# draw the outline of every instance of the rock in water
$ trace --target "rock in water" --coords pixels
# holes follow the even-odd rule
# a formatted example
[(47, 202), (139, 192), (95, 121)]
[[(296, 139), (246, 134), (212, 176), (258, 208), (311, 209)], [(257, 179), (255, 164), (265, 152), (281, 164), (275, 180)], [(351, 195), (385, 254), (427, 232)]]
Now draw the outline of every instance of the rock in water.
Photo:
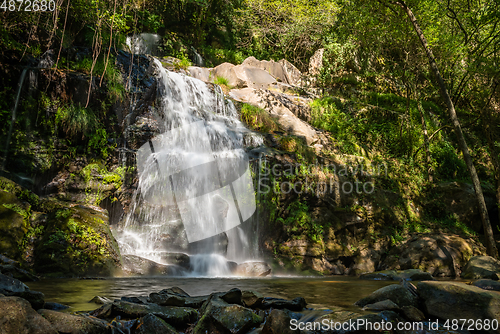
[(390, 310), (398, 310), (399, 306), (392, 301), (388, 299), (381, 301), (371, 304), (369, 304), (363, 307), (363, 310), (377, 311)]
[(17, 334), (21, 333), (40, 334), (58, 334), (57, 330), (53, 328), (51, 324), (34, 310), (32, 308), (28, 301), (18, 297), (0, 297), (0, 329), (2, 334)]
[(227, 303), (214, 294), (204, 305), (202, 308), (202, 315), (192, 332), (193, 334), (212, 333), (231, 333), (238, 334), (247, 332), (252, 328), (257, 326), (262, 322), (262, 318), (243, 306)]
[(178, 334), (177, 330), (160, 318), (152, 314), (149, 314), (144, 317), (140, 319), (135, 328), (134, 334)]
[(263, 262), (246, 262), (241, 264), (240, 264), (236, 267), (235, 274), (240, 276), (255, 277), (262, 277), (267, 276), (271, 273), (272, 269), (271, 268), (267, 263)]
[(5, 293), (3, 294), (17, 293), (21, 293), (25, 291), (30, 290), (29, 289), (25, 284), (18, 280), (14, 278), (1, 274), (0, 275), (0, 292)]
[(369, 304), (372, 304), (389, 299), (400, 307), (407, 306), (418, 306), (418, 301), (417, 297), (412, 294), (409, 290), (402, 286), (398, 284), (393, 284), (377, 290), (370, 295), (357, 301), (355, 305), (363, 307)]
[[(493, 291), (488, 291), (462, 283), (453, 282), (425, 281), (418, 283), (418, 294), (423, 300), (428, 314), (443, 319), (491, 319), (500, 319), (500, 293)], [(500, 333), (500, 330), (490, 332)]]
[(500, 261), (495, 259), (490, 256), (473, 256), (469, 261), (464, 268), (462, 272), (461, 277), (467, 279), (479, 279), (483, 278), (497, 280), (499, 279), (500, 269)]
[(247, 307), (254, 308), (260, 307), (264, 298), (264, 296), (256, 291), (244, 290), (241, 297), (242, 299), (243, 305)]
[(481, 279), (474, 282), (473, 285), (478, 287), (484, 290), (499, 291), (500, 291), (500, 282), (498, 281), (493, 280), (489, 279)]
[(277, 309), (273, 309), (267, 318), (264, 326), (261, 333), (264, 334), (293, 334), (295, 331), (292, 330), (290, 326), (291, 320), (290, 316), (286, 312), (282, 310)]

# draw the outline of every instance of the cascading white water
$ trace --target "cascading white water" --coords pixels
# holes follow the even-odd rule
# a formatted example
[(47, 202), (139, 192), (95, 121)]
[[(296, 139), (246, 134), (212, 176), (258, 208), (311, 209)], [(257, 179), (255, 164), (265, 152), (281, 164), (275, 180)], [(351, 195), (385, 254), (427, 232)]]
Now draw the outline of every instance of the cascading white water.
[(163, 252), (184, 252), (199, 255), (191, 255), (192, 274), (199, 275), (219, 276), (229, 274), (228, 260), (241, 262), (255, 257), (254, 251), (239, 224), (249, 219), (255, 209), (255, 199), (240, 195), (250, 188), (253, 197), (253, 188), (250, 172), (241, 162), (246, 158), (244, 145), (258, 146), (262, 145), (262, 138), (251, 134), (238, 119), (237, 112), (232, 102), (226, 99), (220, 87), (216, 85), (212, 87), (199, 80), (164, 69), (159, 60), (154, 60), (158, 70), (158, 94), (160, 102), (156, 117), (163, 133), (144, 145), (137, 154), (139, 177), (138, 187), (122, 231), (116, 231), (122, 254), (133, 254), (161, 263)]

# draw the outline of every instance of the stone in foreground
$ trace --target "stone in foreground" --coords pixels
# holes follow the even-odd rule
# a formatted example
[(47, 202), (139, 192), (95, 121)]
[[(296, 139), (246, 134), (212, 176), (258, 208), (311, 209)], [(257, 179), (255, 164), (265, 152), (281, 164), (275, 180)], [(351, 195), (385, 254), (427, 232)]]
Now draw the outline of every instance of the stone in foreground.
[[(496, 319), (500, 322), (500, 295), (498, 292), (485, 290), (462, 283), (454, 282), (425, 281), (418, 283), (418, 294), (424, 301), (425, 309), (428, 314), (443, 319), (475, 319), (491, 320)], [(490, 333), (500, 333), (500, 328), (495, 331), (490, 331)]]
[(40, 334), (57, 334), (58, 332), (51, 324), (34, 310), (32, 308), (28, 301), (18, 297), (0, 297), (0, 330), (2, 334), (17, 334), (21, 333)]
[(393, 284), (377, 290), (370, 295), (357, 301), (355, 305), (363, 307), (369, 304), (372, 304), (389, 299), (400, 307), (407, 306), (418, 306), (418, 302), (417, 297), (412, 294), (409, 290), (402, 286), (398, 284)]

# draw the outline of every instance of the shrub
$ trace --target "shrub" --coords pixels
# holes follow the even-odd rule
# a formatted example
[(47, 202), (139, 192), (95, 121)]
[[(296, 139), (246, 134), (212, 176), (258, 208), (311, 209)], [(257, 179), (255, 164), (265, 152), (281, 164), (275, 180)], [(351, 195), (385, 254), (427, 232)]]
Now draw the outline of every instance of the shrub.
[(271, 115), (264, 110), (255, 106), (247, 104), (243, 104), (241, 111), (241, 117), (244, 122), (251, 128), (258, 131), (265, 132), (270, 132), (278, 130), (278, 125)]

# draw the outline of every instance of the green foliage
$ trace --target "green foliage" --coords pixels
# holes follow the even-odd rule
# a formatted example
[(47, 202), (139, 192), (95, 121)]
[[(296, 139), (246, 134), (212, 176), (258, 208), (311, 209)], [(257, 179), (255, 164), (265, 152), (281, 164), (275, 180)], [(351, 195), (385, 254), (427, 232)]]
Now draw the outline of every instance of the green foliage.
[(179, 56), (180, 60), (179, 62), (174, 62), (174, 66), (177, 70), (181, 69), (185, 70), (192, 65), (191, 61), (183, 54), (182, 54)]
[(221, 76), (217, 76), (214, 81), (215, 84), (228, 87), (229, 89), (229, 83), (228, 79), (225, 78)]
[(249, 50), (249, 52), (258, 58), (275, 59), (285, 58), (293, 63), (301, 69), (306, 70), (309, 59), (315, 50), (321, 47), (323, 37), (333, 26), (339, 7), (336, 1), (331, 0), (318, 2), (313, 2), (305, 0), (294, 0), (286, 2), (278, 0), (245, 0), (246, 8), (241, 10), (241, 18), (238, 22), (241, 38), (240, 44)]
[(107, 158), (109, 154), (108, 152), (109, 148), (108, 143), (108, 135), (105, 129), (101, 128), (99, 128), (91, 135), (88, 144), (88, 148), (89, 152), (91, 151), (95, 152), (99, 152), (100, 154), (103, 158)]
[(72, 136), (80, 135), (82, 137), (89, 132), (93, 132), (97, 128), (98, 124), (97, 118), (93, 110), (86, 108), (79, 106), (81, 105), (69, 104), (71, 105), (63, 106), (58, 108), (56, 113), (55, 122), (67, 135)]
[(239, 50), (216, 48), (209, 46), (204, 46), (200, 51), (204, 58), (208, 66), (216, 66), (221, 64), (225, 62), (231, 63), (237, 65), (242, 63), (250, 54)]
[(241, 110), (241, 119), (252, 129), (259, 131), (266, 132), (270, 132), (278, 130), (278, 126), (275, 120), (270, 116), (268, 112), (262, 109), (252, 105), (248, 104), (243, 104)]

